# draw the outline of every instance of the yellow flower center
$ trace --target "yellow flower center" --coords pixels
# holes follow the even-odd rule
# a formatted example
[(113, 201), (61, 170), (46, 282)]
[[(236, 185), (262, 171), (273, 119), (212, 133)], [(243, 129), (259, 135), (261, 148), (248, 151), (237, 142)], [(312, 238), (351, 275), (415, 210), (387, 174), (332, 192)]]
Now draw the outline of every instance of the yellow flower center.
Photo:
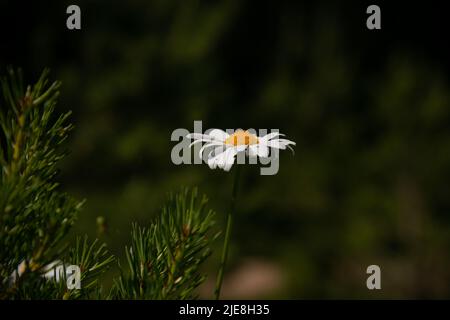
[(241, 130), (237, 130), (225, 140), (225, 144), (234, 145), (234, 146), (243, 145), (247, 145), (258, 144), (258, 137), (253, 134), (252, 134), (247, 130), (245, 131)]

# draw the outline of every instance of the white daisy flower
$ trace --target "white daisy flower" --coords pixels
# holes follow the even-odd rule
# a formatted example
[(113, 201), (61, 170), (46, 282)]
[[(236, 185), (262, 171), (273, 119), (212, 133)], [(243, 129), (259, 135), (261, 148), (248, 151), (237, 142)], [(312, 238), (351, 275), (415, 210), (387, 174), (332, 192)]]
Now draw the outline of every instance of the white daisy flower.
[(219, 168), (224, 170), (229, 171), (234, 163), (237, 154), (245, 151), (249, 157), (256, 157), (265, 158), (269, 157), (270, 148), (285, 150), (287, 147), (293, 151), (291, 145), (295, 146), (295, 142), (280, 137), (285, 135), (278, 132), (273, 132), (261, 137), (255, 135), (246, 130), (246, 131), (239, 129), (230, 135), (222, 130), (218, 129), (214, 129), (208, 134), (191, 133), (186, 137), (195, 140), (188, 146), (191, 147), (198, 143), (206, 142), (198, 152), (201, 159), (205, 150), (211, 148), (208, 153), (208, 164), (211, 169)]

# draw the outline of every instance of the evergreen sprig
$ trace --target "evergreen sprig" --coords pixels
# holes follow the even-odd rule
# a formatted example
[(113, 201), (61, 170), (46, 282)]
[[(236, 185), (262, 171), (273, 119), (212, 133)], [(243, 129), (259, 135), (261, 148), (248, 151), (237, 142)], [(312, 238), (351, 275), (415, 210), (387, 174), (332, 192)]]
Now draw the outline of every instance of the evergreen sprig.
[[(0, 102), (0, 161), (1, 165), (0, 184), (0, 298), (21, 299), (27, 298), (32, 299), (67, 298), (65, 282), (48, 281), (42, 276), (48, 271), (48, 267), (67, 257), (66, 248), (61, 241), (74, 223), (83, 203), (58, 190), (58, 182), (54, 181), (58, 172), (57, 164), (66, 154), (60, 147), (74, 126), (67, 123), (70, 112), (56, 116), (54, 111), (59, 93), (60, 82), (48, 83), (48, 70), (44, 70), (36, 84), (23, 87), (22, 71), (9, 68), (7, 77), (1, 77), (2, 93), (3, 98)], [(98, 254), (104, 255), (104, 248), (100, 247), (100, 252), (88, 257), (89, 261), (99, 259)], [(78, 249), (72, 249), (72, 259), (77, 257)], [(76, 258), (71, 264), (80, 262)], [(83, 248), (88, 246), (85, 240)]]
[(147, 228), (142, 228), (133, 223), (131, 235), (131, 245), (125, 249), (128, 272), (123, 271), (120, 277), (114, 281), (111, 295), (112, 299), (191, 299), (196, 298), (195, 290), (206, 278), (199, 270), (200, 265), (211, 253), (210, 244), (217, 235), (209, 236), (210, 230), (213, 224), (213, 211), (206, 209), (207, 200), (205, 196), (199, 197), (196, 189), (190, 191), (186, 188), (184, 191), (170, 195), (157, 220)]
[(81, 270), (81, 281), (82, 285), (80, 290), (69, 290), (65, 292), (64, 298), (69, 299), (84, 298), (82, 299), (93, 298), (102, 298), (102, 287), (99, 281), (100, 277), (111, 265), (115, 258), (107, 251), (106, 244), (100, 244), (98, 238), (91, 243), (90, 243), (87, 236), (84, 237), (77, 237), (75, 244), (69, 251), (68, 260), (72, 264), (79, 266)]
[[(191, 299), (196, 297), (195, 290), (205, 277), (200, 271), (200, 266), (211, 253), (210, 244), (217, 235), (210, 236), (214, 213), (206, 208), (207, 200), (205, 196), (199, 196), (197, 190), (186, 190), (170, 195), (157, 220), (146, 229), (133, 223), (130, 248), (126, 246), (127, 272), (119, 266), (121, 275), (116, 279), (108, 295), (103, 294), (99, 278), (115, 259), (98, 240), (91, 242), (86, 237), (77, 237), (73, 245), (64, 245), (63, 240), (74, 223), (84, 203), (60, 191), (56, 179), (58, 162), (67, 154), (60, 148), (74, 126), (67, 122), (71, 112), (58, 115), (54, 112), (59, 92), (60, 82), (48, 82), (48, 70), (44, 71), (35, 85), (23, 87), (22, 72), (9, 69), (7, 77), (1, 78), (2, 96), (0, 103), (0, 162), (1, 166), (0, 181), (0, 299), (101, 299), (105, 298), (124, 299)], [(80, 268), (81, 289), (74, 289), (67, 286), (68, 275), (66, 269), (70, 264)]]

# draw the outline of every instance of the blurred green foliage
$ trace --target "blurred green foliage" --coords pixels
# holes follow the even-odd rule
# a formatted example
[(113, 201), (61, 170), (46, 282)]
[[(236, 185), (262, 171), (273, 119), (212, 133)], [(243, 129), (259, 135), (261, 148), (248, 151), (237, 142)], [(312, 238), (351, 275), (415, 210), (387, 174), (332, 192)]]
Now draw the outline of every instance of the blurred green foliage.
[[(193, 120), (203, 120), (204, 128), (277, 128), (297, 143), (295, 156), (281, 154), (280, 172), (275, 176), (260, 176), (255, 165), (245, 169), (232, 240), (230, 268), (238, 270), (244, 257), (255, 257), (274, 262), (286, 277), (278, 291), (254, 293), (253, 297), (292, 298), (387, 298), (450, 297), (450, 291), (450, 186), (450, 114), (448, 72), (442, 66), (445, 53), (425, 47), (434, 43), (423, 33), (407, 37), (407, 26), (393, 35), (382, 29), (377, 35), (365, 30), (365, 7), (319, 1), (313, 5), (301, 2), (197, 1), (135, 1), (112, 5), (106, 1), (78, 1), (82, 11), (82, 31), (76, 32), (65, 30), (65, 3), (30, 4), (33, 14), (24, 13), (25, 26), (8, 19), (12, 28), (22, 28), (16, 39), (7, 39), (0, 63), (15, 63), (32, 72), (49, 65), (64, 87), (61, 105), (73, 110), (76, 129), (69, 145), (72, 152), (63, 169), (63, 188), (88, 201), (79, 221), (78, 230), (96, 235), (96, 217), (102, 216), (107, 227), (102, 234), (114, 254), (121, 255), (133, 221), (148, 223), (167, 192), (183, 185), (196, 185), (207, 194), (222, 223), (231, 191), (231, 175), (202, 166), (174, 166), (170, 159), (172, 129), (181, 128), (193, 129)], [(372, 293), (366, 289), (366, 266), (379, 264), (382, 271), (382, 291)], [(7, 0), (0, 11), (15, 16), (19, 9)], [(211, 270), (217, 270), (219, 251), (218, 246), (209, 265)]]

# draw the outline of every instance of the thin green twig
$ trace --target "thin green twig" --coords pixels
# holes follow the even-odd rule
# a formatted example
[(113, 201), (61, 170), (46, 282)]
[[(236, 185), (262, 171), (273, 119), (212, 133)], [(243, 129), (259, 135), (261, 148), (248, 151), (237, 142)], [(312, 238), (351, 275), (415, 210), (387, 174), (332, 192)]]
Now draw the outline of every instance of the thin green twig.
[(240, 175), (241, 167), (240, 165), (236, 165), (236, 167), (233, 184), (232, 195), (231, 199), (230, 208), (227, 215), (227, 223), (226, 227), (224, 243), (222, 252), (221, 263), (219, 271), (216, 282), (215, 293), (215, 299), (219, 301), (223, 279), (224, 274), (224, 270), (226, 265), (228, 255), (231, 230), (233, 222), (233, 218), (235, 214), (236, 207), (236, 203), (238, 192), (238, 187)]

